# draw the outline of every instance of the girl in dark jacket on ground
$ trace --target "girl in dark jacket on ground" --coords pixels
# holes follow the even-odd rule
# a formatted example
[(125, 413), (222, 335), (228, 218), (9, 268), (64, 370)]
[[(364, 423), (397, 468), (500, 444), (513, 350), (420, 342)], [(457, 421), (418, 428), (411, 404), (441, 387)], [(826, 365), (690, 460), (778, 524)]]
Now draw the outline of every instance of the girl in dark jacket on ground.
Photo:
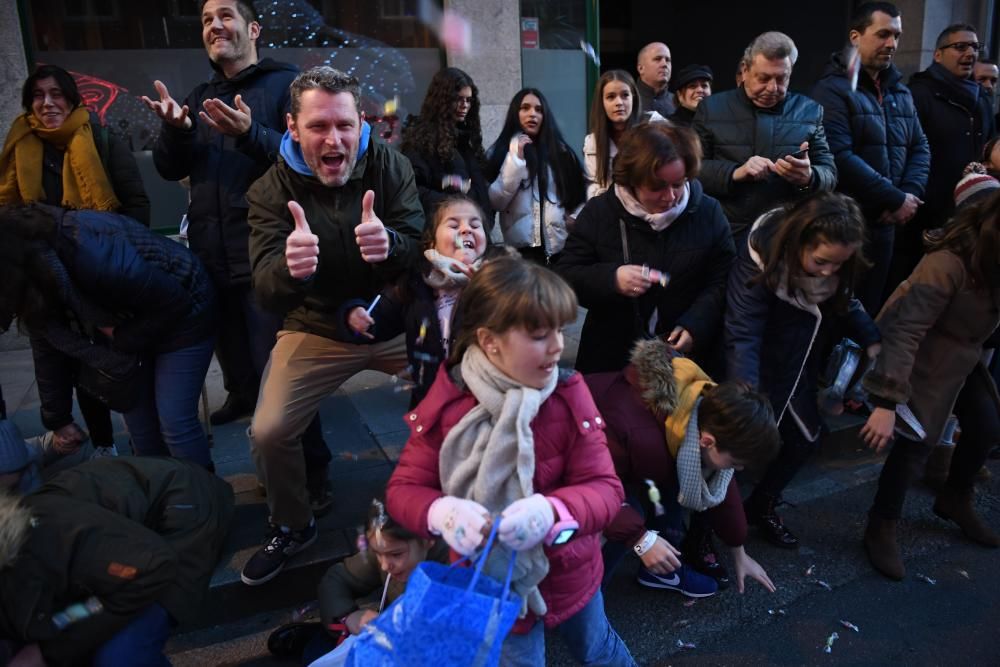
[[(25, 82), (22, 89), (22, 106), (25, 113), (16, 118), (8, 134), (0, 161), (0, 205), (40, 202), (67, 208), (115, 211), (130, 216), (148, 227), (150, 220), (150, 205), (134, 158), (128, 146), (106, 128), (100, 126), (84, 106), (74, 78), (65, 70), (53, 65), (41, 65)], [(76, 397), (96, 451), (104, 453), (114, 452), (114, 435), (109, 409), (99, 401), (82, 390)], [(68, 435), (75, 427), (57, 435)]]
[(852, 338), (868, 350), (869, 357), (877, 355), (879, 334), (871, 318), (852, 294), (853, 281), (864, 261), (860, 253), (865, 231), (865, 221), (855, 201), (845, 195), (823, 192), (762, 215), (754, 225), (730, 277), (725, 324), (727, 379), (744, 381), (770, 396), (783, 442), (781, 450), (745, 504), (748, 521), (761, 527), (766, 538), (777, 546), (795, 548), (799, 541), (774, 511), (782, 491), (819, 446), (822, 427), (817, 401), (817, 377), (825, 340), (835, 325), (847, 325)]
[[(31, 336), (44, 426), (55, 431), (72, 423), (72, 387), (86, 374), (112, 394), (127, 390), (112, 407), (123, 412), (136, 453), (146, 455), (173, 455), (212, 468), (207, 439), (198, 420), (198, 400), (211, 357), (215, 322), (213, 290), (202, 264), (183, 246), (152, 232), (122, 215), (89, 211), (68, 211), (43, 205), (7, 208), (0, 210), (0, 319), (8, 321), (14, 315)], [(81, 371), (79, 379), (65, 362), (68, 357), (77, 361)]]
[[(588, 309), (575, 366), (582, 373), (617, 371), (625, 367), (634, 340), (649, 335), (664, 336), (677, 351), (688, 354), (710, 353), (722, 321), (727, 276), (735, 254), (729, 226), (718, 201), (704, 193), (697, 179), (701, 149), (693, 132), (657, 121), (632, 127), (622, 139), (614, 167), (614, 188), (586, 203), (556, 268), (573, 285), (582, 306)], [(661, 282), (654, 270), (665, 276)]]
[(488, 232), (493, 228), (493, 216), (488, 193), (489, 183), (482, 172), (485, 159), (480, 122), (480, 102), (477, 88), (469, 75), (460, 69), (449, 67), (438, 71), (431, 80), (418, 117), (411, 117), (404, 128), (400, 150), (411, 162), (425, 215), (429, 221), (437, 207), (448, 194), (465, 193), (486, 213), (483, 220)]
[(490, 182), (489, 195), (491, 204), (498, 212), (504, 242), (518, 249), (525, 258), (544, 265), (555, 262), (564, 245), (575, 216), (585, 200), (585, 186), (583, 169), (575, 153), (563, 139), (551, 108), (540, 90), (533, 88), (526, 88), (516, 93), (509, 106), (503, 130), (490, 150), (486, 174)]
[[(1000, 439), (1000, 396), (981, 360), (983, 344), (1000, 322), (1000, 194), (993, 194), (978, 202), (961, 208), (906, 281), (893, 292), (876, 320), (883, 335), (883, 347), (874, 370), (865, 377), (864, 384), (876, 406), (860, 434), (871, 447), (881, 450), (896, 439), (883, 468), (863, 542), (872, 565), (885, 576), (899, 581), (906, 573), (895, 534), (909, 485), (941, 437), (952, 411), (958, 417), (962, 432), (954, 451), (947, 481), (934, 502), (934, 513), (957, 524), (968, 539), (989, 547), (1000, 548), (1000, 537), (981, 521), (974, 511), (973, 479), (984, 463), (989, 449)], [(925, 433), (920, 433), (896, 420), (895, 405), (908, 403)]]

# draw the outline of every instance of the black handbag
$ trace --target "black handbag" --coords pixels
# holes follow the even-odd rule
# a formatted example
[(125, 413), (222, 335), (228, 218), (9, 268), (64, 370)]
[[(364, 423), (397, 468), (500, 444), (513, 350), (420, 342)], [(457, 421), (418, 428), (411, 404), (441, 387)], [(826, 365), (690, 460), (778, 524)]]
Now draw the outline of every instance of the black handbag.
[(110, 409), (119, 412), (127, 412), (134, 408), (137, 404), (144, 375), (141, 359), (137, 355), (134, 363), (130, 366), (112, 372), (81, 363), (77, 379), (77, 386), (86, 393), (99, 400)]

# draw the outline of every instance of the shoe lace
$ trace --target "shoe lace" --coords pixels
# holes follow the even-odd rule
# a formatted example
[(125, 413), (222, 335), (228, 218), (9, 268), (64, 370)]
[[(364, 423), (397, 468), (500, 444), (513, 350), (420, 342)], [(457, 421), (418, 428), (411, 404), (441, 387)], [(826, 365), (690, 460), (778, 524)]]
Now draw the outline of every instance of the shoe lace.
[(287, 547), (289, 542), (292, 538), (291, 533), (286, 533), (279, 527), (275, 527), (267, 543), (264, 547), (264, 552), (269, 555), (283, 551)]

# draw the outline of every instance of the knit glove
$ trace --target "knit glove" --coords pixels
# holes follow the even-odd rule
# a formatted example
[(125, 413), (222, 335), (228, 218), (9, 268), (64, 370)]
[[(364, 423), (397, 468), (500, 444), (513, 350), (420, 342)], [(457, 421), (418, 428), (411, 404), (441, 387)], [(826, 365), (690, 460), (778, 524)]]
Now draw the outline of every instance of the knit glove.
[(501, 542), (515, 551), (526, 551), (536, 546), (544, 539), (551, 529), (555, 521), (554, 508), (542, 494), (535, 495), (512, 502), (502, 513), (497, 535)]
[(452, 496), (444, 496), (434, 501), (429, 509), (427, 523), (430, 533), (440, 535), (453, 550), (463, 555), (471, 555), (483, 542), (482, 528), (486, 525), (489, 514), (488, 510), (477, 502)]

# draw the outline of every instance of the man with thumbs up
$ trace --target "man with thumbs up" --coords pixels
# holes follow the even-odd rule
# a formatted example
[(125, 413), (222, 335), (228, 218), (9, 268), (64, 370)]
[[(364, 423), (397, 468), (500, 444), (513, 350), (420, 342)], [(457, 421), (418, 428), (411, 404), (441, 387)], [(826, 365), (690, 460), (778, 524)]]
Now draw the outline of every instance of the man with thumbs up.
[(190, 177), (189, 244), (208, 269), (219, 297), (220, 329), (215, 347), (228, 395), (225, 404), (210, 417), (217, 426), (250, 414), (255, 406), (260, 378), (282, 316), (264, 311), (253, 297), (248, 247), (249, 232), (245, 192), (276, 160), (289, 106), (289, 86), (297, 71), (294, 66), (258, 57), (256, 45), (262, 29), (251, 0), (201, 0), (202, 39), (215, 76), (195, 88), (182, 102), (175, 101), (164, 82), (155, 81), (156, 95), (142, 99), (164, 121), (152, 156), (160, 176), (170, 181)]
[(402, 335), (385, 342), (356, 337), (335, 315), (339, 304), (359, 298), (370, 302), (417, 258), (424, 215), (409, 160), (376, 138), (360, 110), (360, 88), (357, 79), (325, 65), (301, 73), (291, 85), (291, 108), (278, 162), (249, 189), (250, 251), (255, 292), (266, 308), (288, 312), (265, 371), (250, 433), (252, 451), (257, 470), (266, 487), (273, 532), (245, 566), (241, 578), (247, 585), (259, 585), (278, 575), (289, 557), (312, 544), (317, 533), (306, 490), (306, 472), (299, 439), (321, 402), (354, 374), (370, 368), (395, 375), (406, 366), (405, 344)]

